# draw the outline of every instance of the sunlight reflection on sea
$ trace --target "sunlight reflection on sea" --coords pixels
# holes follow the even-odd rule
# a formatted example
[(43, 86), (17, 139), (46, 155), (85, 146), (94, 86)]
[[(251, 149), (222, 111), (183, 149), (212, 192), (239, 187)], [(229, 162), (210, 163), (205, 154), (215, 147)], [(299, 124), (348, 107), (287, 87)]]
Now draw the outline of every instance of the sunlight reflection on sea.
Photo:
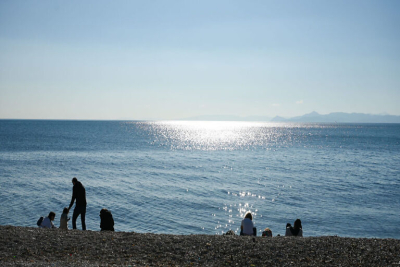
[(172, 149), (194, 150), (224, 150), (251, 149), (259, 147), (267, 148), (275, 145), (281, 141), (280, 145), (284, 145), (288, 142), (291, 142), (293, 137), (289, 131), (281, 131), (281, 129), (289, 129), (299, 127), (295, 125), (287, 125), (279, 123), (243, 122), (234, 122), (224, 121), (220, 122), (190, 121), (166, 121), (164, 122), (153, 122), (143, 125), (147, 129), (151, 128), (154, 139), (153, 144), (164, 146), (168, 146)]

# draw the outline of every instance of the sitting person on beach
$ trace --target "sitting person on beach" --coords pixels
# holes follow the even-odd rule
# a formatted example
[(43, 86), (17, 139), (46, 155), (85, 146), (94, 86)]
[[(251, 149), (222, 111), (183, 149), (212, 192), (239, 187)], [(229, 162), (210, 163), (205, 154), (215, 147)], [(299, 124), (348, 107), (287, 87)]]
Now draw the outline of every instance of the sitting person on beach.
[(254, 232), (255, 228), (252, 219), (252, 214), (249, 212), (247, 212), (244, 218), (241, 223), (241, 230), (240, 235), (256, 235), (255, 230)]
[(223, 235), (236, 235), (234, 231), (233, 230), (229, 230)]
[(298, 236), (302, 237), (303, 235), (302, 227), (300, 218), (299, 220), (298, 218), (294, 223), (294, 227), (291, 226), (289, 222), (286, 227), (286, 231), (285, 236)]
[(44, 218), (40, 226), (42, 228), (56, 228), (53, 223), (52, 221), (54, 221), (55, 217), (56, 214), (54, 212), (50, 212), (48, 216), (49, 217)]
[(101, 231), (114, 231), (114, 222), (113, 217), (110, 211), (104, 208), (100, 211), (100, 215), (99, 215), (101, 220), (100, 225)]
[(271, 232), (270, 228), (265, 228), (263, 232), (262, 233), (262, 237), (272, 237), (272, 230)]
[(64, 229), (68, 230), (68, 221), (71, 219), (67, 217), (69, 216), (68, 215), (69, 211), (67, 207), (65, 207), (62, 214), (60, 218), (60, 229)]

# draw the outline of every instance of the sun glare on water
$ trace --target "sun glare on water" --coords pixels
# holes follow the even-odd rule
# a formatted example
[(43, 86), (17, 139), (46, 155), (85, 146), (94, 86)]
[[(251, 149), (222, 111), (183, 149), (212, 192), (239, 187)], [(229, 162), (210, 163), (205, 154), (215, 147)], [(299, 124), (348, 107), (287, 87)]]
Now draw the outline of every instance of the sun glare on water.
[(264, 146), (271, 142), (276, 141), (280, 134), (275, 129), (276, 124), (272, 123), (250, 122), (209, 121), (167, 121), (165, 122), (152, 122), (153, 130), (157, 132), (155, 143), (159, 143), (171, 146), (171, 148), (192, 150), (190, 149), (209, 150), (222, 150), (247, 149), (253, 146)]

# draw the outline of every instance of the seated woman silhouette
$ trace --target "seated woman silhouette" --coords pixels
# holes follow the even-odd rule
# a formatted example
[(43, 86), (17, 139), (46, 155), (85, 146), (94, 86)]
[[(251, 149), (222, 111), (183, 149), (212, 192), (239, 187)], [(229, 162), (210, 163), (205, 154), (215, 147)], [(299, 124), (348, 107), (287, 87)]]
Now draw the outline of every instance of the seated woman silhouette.
[(285, 236), (298, 236), (302, 237), (303, 235), (301, 220), (300, 219), (296, 219), (296, 221), (294, 223), (294, 227), (292, 227), (289, 223), (287, 224)]
[(104, 208), (100, 211), (100, 225), (101, 231), (114, 231), (114, 222), (113, 217), (110, 211)]
[(256, 235), (256, 230), (254, 226), (254, 224), (252, 220), (252, 214), (249, 212), (247, 212), (244, 218), (241, 223), (241, 230), (240, 235)]

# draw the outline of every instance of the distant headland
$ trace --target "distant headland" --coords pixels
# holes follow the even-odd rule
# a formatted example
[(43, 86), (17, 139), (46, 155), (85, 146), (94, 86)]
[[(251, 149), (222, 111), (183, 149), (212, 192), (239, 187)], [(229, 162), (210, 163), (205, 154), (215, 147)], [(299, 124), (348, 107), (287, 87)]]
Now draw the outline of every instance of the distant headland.
[(350, 113), (338, 112), (326, 114), (320, 114), (314, 111), (313, 112), (300, 116), (288, 118), (278, 116), (274, 117), (260, 116), (247, 116), (243, 117), (239, 116), (223, 115), (209, 115), (190, 117), (181, 120), (198, 121), (253, 121), (276, 122), (293, 122), (316, 123), (400, 123), (400, 116), (392, 115), (364, 114), (366, 113)]

